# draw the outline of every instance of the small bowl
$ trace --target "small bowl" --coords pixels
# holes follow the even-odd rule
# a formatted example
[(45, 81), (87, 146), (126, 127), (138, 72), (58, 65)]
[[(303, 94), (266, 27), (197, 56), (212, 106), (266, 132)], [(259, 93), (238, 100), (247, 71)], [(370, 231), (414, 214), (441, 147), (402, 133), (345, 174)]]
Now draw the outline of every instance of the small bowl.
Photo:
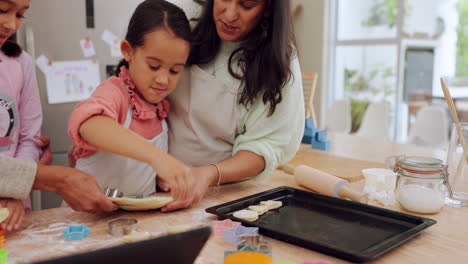
[(361, 171), (365, 179), (365, 186), (373, 187), (377, 191), (394, 191), (396, 184), (396, 178), (397, 174), (390, 169), (378, 168), (368, 168)]

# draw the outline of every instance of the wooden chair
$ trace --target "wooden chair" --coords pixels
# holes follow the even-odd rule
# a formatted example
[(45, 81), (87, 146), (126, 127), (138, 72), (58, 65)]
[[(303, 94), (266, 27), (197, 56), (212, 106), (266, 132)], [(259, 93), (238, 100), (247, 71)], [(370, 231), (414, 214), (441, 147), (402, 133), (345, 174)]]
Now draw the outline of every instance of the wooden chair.
[(305, 114), (305, 118), (313, 117), (314, 127), (317, 127), (317, 121), (315, 112), (313, 106), (313, 101), (316, 88), (317, 85), (318, 75), (317, 73), (310, 73), (302, 72), (302, 80), (304, 96)]

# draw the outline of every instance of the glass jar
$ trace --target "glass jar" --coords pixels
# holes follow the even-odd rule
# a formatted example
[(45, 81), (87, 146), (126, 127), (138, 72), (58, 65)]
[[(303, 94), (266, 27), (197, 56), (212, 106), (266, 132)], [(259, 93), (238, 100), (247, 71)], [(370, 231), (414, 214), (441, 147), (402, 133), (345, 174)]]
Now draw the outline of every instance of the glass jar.
[(438, 213), (444, 205), (446, 188), (447, 168), (440, 159), (424, 157), (402, 157), (396, 163), (394, 169), (397, 174), (397, 180), (396, 197), (400, 204), (405, 210), (417, 213), (426, 214), (431, 214)]

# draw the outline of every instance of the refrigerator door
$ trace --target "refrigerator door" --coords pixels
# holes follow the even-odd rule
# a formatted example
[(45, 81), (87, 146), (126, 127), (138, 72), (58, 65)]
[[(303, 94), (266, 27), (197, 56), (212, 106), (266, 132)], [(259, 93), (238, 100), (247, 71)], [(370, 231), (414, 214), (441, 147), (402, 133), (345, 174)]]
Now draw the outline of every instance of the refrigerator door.
[[(95, 28), (86, 28), (86, 1), (68, 0), (42, 0), (38, 1), (31, 1), (31, 7), (27, 14), (26, 19), (18, 38), (20, 43), (30, 55), (36, 58), (43, 54), (53, 61), (67, 61), (88, 59), (83, 56), (79, 41), (89, 36), (93, 42), (96, 52), (96, 59), (99, 64), (101, 81), (106, 80), (106, 65), (116, 65), (120, 59), (111, 57), (110, 47), (101, 39), (101, 35), (104, 30), (109, 30), (121, 38), (124, 37), (130, 16), (141, 0), (100, 0), (94, 1), (94, 10)], [(44, 115), (42, 129), (42, 135), (50, 136), (53, 155), (53, 164), (58, 165), (68, 166), (67, 151), (71, 145), (71, 141), (67, 133), (69, 115), (77, 103), (49, 104), (47, 100), (46, 76), (36, 67), (36, 71)], [(54, 194), (42, 192), (42, 207), (40, 204), (38, 195), (33, 195), (34, 209), (44, 209), (59, 206), (61, 202), (60, 198)]]
[[(107, 29), (123, 40), (125, 36), (129, 20), (134, 10), (143, 0), (97, 0), (91, 1), (79, 0), (41, 0), (39, 1), (31, 1), (31, 6), (26, 15), (26, 20), (18, 35), (18, 41), (34, 59), (43, 54), (52, 61), (63, 61), (82, 60), (86, 59), (83, 54), (80, 45), (80, 40), (89, 36), (93, 42), (96, 53), (96, 59), (99, 64), (101, 82), (107, 78), (106, 66), (118, 64), (120, 58), (112, 58), (110, 48), (101, 38), (101, 34)], [(51, 137), (51, 146), (53, 153), (53, 164), (67, 166), (67, 150), (72, 145), (67, 133), (68, 121), (70, 114), (77, 103), (49, 104), (47, 98), (46, 76), (36, 67), (37, 76), (44, 115), (42, 129), (42, 135)], [(194, 18), (200, 11), (200, 6), (192, 0), (168, 0), (181, 7), (186, 12), (189, 19)], [(43, 192), (42, 199), (42, 209), (59, 206), (61, 200), (54, 195)], [(86, 2), (93, 2), (94, 12), (94, 28), (87, 28)], [(54, 87), (58, 89), (65, 89), (65, 87)], [(37, 205), (35, 209), (39, 209)]]
[[(101, 40), (101, 35), (104, 30), (108, 30), (123, 38), (131, 12), (140, 1), (118, 0), (99, 0), (94, 2), (95, 28), (86, 28), (86, 1), (66, 0), (42, 0), (40, 1), (31, 1), (31, 9), (28, 13), (26, 27), (31, 28), (34, 36), (34, 55), (37, 57), (43, 54), (53, 61), (63, 61), (82, 60), (86, 59), (82, 52), (79, 41), (89, 36), (93, 42), (97, 54), (96, 58), (100, 68), (101, 80), (107, 79), (105, 71), (106, 65), (116, 65), (120, 59), (111, 57), (109, 46)], [(37, 74), (44, 115), (42, 134), (51, 137), (54, 157), (66, 154), (71, 142), (67, 134), (68, 118), (76, 103), (48, 104), (45, 75), (38, 70)], [(60, 165), (66, 165), (66, 159), (57, 157), (56, 162)], [(61, 87), (54, 87), (60, 90)]]

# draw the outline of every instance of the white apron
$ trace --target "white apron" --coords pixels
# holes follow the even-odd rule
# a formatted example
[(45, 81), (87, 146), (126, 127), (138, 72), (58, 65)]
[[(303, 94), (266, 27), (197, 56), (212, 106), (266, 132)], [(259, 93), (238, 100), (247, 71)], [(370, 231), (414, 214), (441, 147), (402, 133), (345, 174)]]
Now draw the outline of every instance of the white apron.
[[(99, 151), (88, 157), (82, 158), (77, 161), (76, 168), (81, 170), (95, 177), (102, 188), (107, 187), (116, 188), (121, 191), (126, 195), (148, 195), (156, 192), (156, 173), (150, 165), (127, 157), (104, 151)], [(168, 151), (168, 129), (165, 119), (162, 123), (163, 128), (162, 132), (149, 141), (150, 143), (164, 151)], [(132, 107), (129, 106), (125, 122), (123, 126), (128, 129), (132, 119)]]
[(169, 97), (171, 104), (171, 109), (168, 115), (169, 133), (169, 153), (187, 164), (191, 166), (200, 166), (224, 160), (231, 157), (233, 146), (236, 136), (242, 132), (241, 119), (237, 99), (238, 89), (234, 84), (230, 88), (224, 83), (195, 65), (186, 69), (183, 74), (176, 89)]

